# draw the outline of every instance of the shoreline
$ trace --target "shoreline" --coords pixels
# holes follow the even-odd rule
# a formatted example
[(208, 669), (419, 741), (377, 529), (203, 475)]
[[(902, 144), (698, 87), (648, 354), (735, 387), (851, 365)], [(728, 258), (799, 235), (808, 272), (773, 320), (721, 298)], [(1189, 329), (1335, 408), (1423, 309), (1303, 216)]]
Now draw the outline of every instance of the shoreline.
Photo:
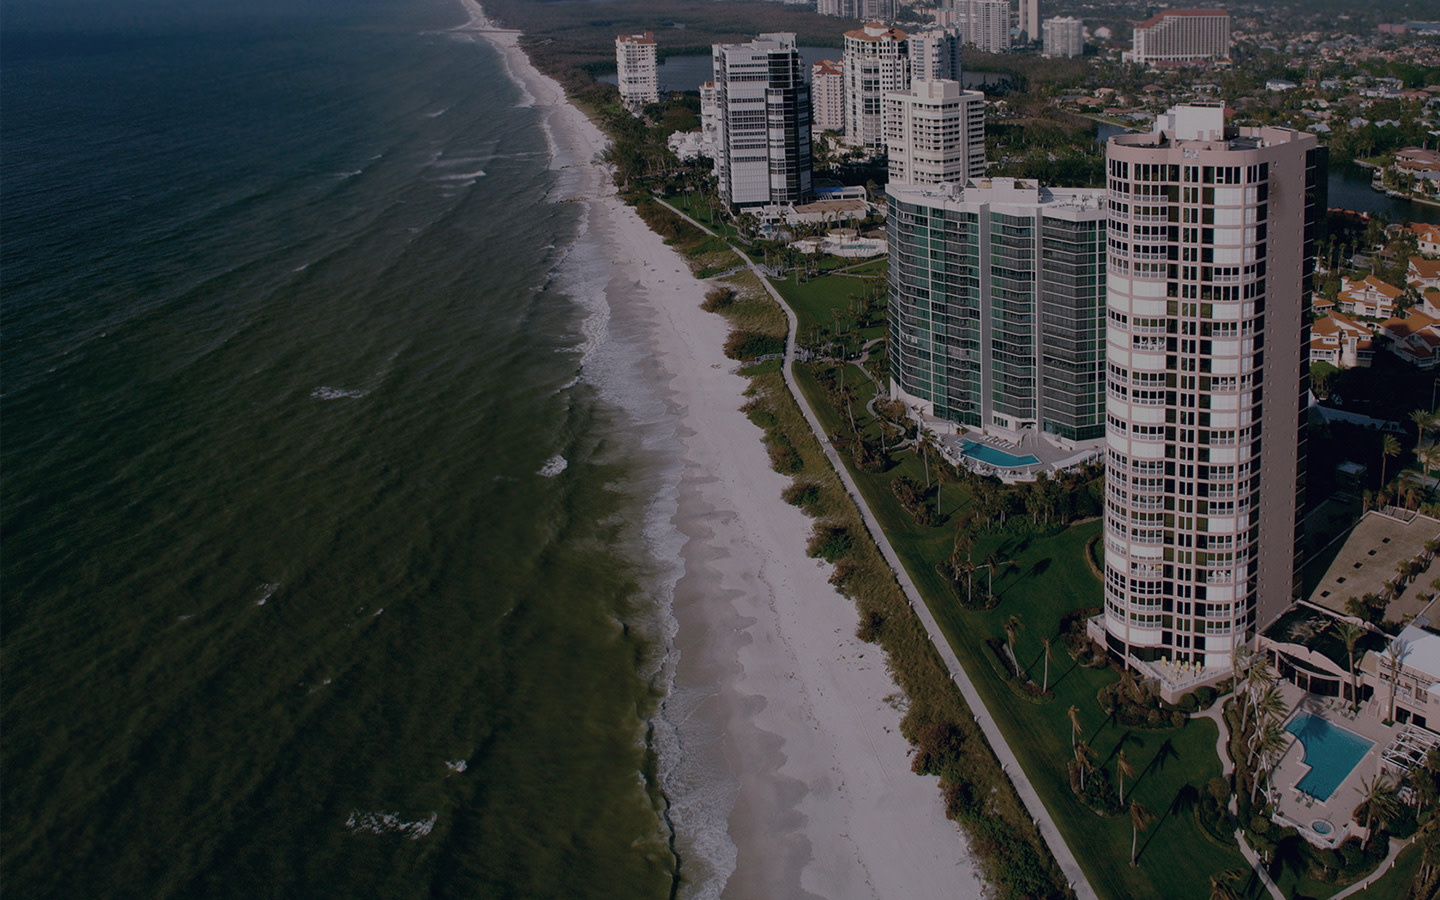
[(805, 555), (812, 521), (780, 497), (789, 479), (771, 470), (759, 429), (740, 412), (747, 384), (721, 350), (729, 329), (724, 319), (699, 309), (709, 284), (694, 277), (682, 258), (619, 199), (608, 173), (592, 161), (607, 141), (596, 125), (567, 99), (557, 83), (535, 70), (519, 46), (519, 32), (495, 28), (475, 0), (460, 0), (471, 19), (454, 30), (476, 33), (501, 52), (513, 77), (548, 115), (550, 137), (561, 156), (577, 160), (567, 171), (567, 198), (588, 204), (591, 232), (615, 261), (608, 293), (613, 314), (631, 320), (646, 334), (653, 356), (653, 386), (674, 415), (683, 471), (672, 526), (680, 536), (683, 571), (675, 587), (674, 682), (662, 712), (684, 747), (685, 771), (667, 787), (682, 866), (682, 896), (739, 898), (936, 896), (980, 898), (984, 890), (957, 826), (946, 819), (935, 779), (911, 773), (909, 742), (898, 732), (903, 709), (879, 648), (854, 638), (858, 612), (828, 581), (830, 567)]

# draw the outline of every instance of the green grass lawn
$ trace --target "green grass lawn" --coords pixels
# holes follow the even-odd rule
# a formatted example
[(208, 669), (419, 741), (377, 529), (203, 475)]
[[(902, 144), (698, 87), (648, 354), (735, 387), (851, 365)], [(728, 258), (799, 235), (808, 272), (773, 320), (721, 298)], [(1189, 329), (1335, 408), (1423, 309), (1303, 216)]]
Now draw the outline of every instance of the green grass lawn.
[[(855, 306), (858, 299), (864, 292), (865, 282), (853, 274), (825, 274), (799, 283), (795, 277), (771, 281), (796, 313), (798, 322), (797, 337), (802, 344), (815, 342), (817, 336), (832, 331), (838, 326), (845, 332), (856, 328)], [(885, 330), (883, 323), (858, 329), (861, 337), (866, 340), (884, 336)]]
[[(947, 482), (940, 491), (940, 509), (946, 520), (936, 527), (918, 527), (890, 492), (889, 481), (903, 473), (925, 484), (924, 462), (909, 451), (896, 457), (895, 466), (881, 475), (850, 469), (859, 487), (986, 703), (1097, 891), (1107, 898), (1207, 898), (1211, 874), (1245, 865), (1236, 847), (1217, 844), (1200, 828), (1185, 798), (1223, 771), (1215, 750), (1217, 731), (1213, 722), (1196, 718), (1181, 728), (1153, 731), (1127, 728), (1106, 719), (1097, 699), (1098, 690), (1118, 678), (1113, 670), (1080, 668), (1056, 642), (1051, 658), (1049, 678), (1053, 698), (1037, 703), (1017, 695), (995, 670), (986, 638), (1005, 639), (1004, 623), (1013, 613), (1024, 622), (1015, 644), (1016, 655), (1037, 683), (1044, 679), (1044, 637), (1056, 637), (1065, 613), (1102, 604), (1101, 585), (1083, 558), (1088, 540), (1100, 532), (1101, 522), (1091, 522), (1050, 534), (1030, 534), (1025, 527), (985, 532), (977, 543), (973, 559), (998, 558), (994, 589), (1002, 599), (995, 609), (981, 612), (962, 608), (935, 564), (951, 553), (956, 525), (967, 515), (970, 498), (964, 486)], [(1139, 772), (1126, 792), (1156, 816), (1154, 824), (1139, 836), (1139, 866), (1129, 866), (1132, 831), (1129, 816), (1102, 818), (1080, 803), (1069, 787), (1067, 767), (1072, 745), (1068, 709), (1078, 706), (1085, 737), (1113, 781), (1116, 777), (1115, 755), (1122, 749)], [(796, 377), (830, 434), (839, 429), (841, 413), (828, 405), (818, 381), (802, 366)]]

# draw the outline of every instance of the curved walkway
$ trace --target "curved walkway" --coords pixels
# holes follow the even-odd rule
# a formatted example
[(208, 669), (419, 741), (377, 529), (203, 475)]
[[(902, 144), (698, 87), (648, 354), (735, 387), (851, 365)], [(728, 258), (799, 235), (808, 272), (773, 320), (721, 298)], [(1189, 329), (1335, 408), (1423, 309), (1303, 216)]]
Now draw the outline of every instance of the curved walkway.
[[(870, 534), (891, 567), (910, 604), (947, 667), (1020, 798), (1052, 852), (1065, 878), (1080, 900), (1099, 900), (1097, 895), (1014, 754), (989, 709), (969, 678), (912, 580), (865, 501), (794, 378), (793, 371), (798, 323), (795, 313), (747, 254), (731, 245), (731, 249), (744, 260), (786, 314), (789, 324), (785, 364), (782, 370), (785, 382), (825, 454), (859, 511)], [(657, 202), (707, 233), (714, 233), (670, 204), (657, 198)]]

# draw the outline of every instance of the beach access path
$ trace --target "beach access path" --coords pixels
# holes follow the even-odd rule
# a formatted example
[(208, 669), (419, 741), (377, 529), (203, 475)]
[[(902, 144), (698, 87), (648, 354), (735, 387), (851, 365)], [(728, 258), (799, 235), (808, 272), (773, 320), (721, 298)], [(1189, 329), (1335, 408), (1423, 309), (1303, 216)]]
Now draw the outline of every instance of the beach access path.
[[(783, 372), (786, 384), (831, 463), (860, 512), (872, 537), (880, 548), (935, 647), (940, 654), (1000, 762), (1056, 859), (1065, 877), (1080, 900), (1098, 900), (1097, 895), (1014, 754), (989, 709), (964, 670), (949, 643), (829, 439), (793, 375), (798, 321), (795, 313), (747, 254), (732, 245), (732, 249), (744, 259), (787, 315), (789, 327)], [(713, 234), (709, 229), (672, 205), (659, 201), (669, 209), (703, 231)]]

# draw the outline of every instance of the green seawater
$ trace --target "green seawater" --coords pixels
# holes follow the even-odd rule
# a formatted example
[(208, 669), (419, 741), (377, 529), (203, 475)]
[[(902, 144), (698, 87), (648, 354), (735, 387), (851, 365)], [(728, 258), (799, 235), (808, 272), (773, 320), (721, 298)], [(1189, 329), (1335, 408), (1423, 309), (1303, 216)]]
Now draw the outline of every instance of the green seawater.
[(238, 897), (668, 897), (676, 869), (646, 729), (659, 695), (661, 572), (641, 534), (666, 461), (645, 447), (631, 413), (607, 401), (583, 375), (589, 309), (575, 297), (584, 211), (561, 201), (543, 127), (488, 45), (443, 30), (463, 18), (451, 3), (308, 1), (205, 17), (149, 3), (141, 16), (78, 24), (10, 15), (3, 35), (0, 180), (0, 624), (0, 878), (6, 897), (215, 898)]

